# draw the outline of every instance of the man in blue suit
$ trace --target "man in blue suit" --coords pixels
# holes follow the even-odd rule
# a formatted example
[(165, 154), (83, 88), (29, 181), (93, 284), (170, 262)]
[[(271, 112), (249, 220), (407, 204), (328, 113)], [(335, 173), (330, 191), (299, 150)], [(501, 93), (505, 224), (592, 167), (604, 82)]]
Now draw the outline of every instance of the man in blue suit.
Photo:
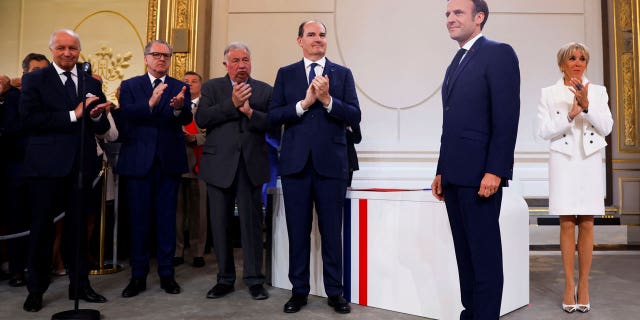
[(451, 38), (457, 41), (461, 48), (446, 72), (442, 88), (443, 120), (440, 154), (435, 178), (432, 184), (433, 195), (446, 203), (456, 253), (463, 308), (459, 319), (498, 319), (500, 312), (503, 282), (502, 255), (499, 221), (503, 187), (512, 176), (512, 172), (520, 106), (520, 76), (517, 56), (509, 45), (492, 41), (484, 38), (481, 32), (489, 14), (485, 0), (449, 0), (447, 8), (447, 26)]
[(120, 152), (116, 172), (125, 178), (132, 234), (130, 263), (132, 270), (131, 280), (122, 293), (122, 297), (133, 297), (146, 289), (146, 278), (149, 271), (149, 248), (148, 244), (151, 228), (151, 223), (155, 221), (158, 272), (162, 289), (171, 294), (180, 294), (180, 287), (176, 282), (172, 260), (175, 253), (177, 193), (181, 174), (188, 172), (188, 167), (182, 126), (189, 124), (192, 120), (190, 92), (184, 83), (167, 75), (173, 48), (167, 43), (160, 40), (154, 40), (145, 45), (144, 58), (148, 73), (122, 82), (119, 101), (121, 105), (116, 118), (120, 121), (122, 146)]
[(269, 114), (270, 123), (275, 127), (284, 125), (281, 148), (279, 170), (281, 175), (289, 241), (289, 278), (293, 286), (291, 299), (284, 305), (284, 313), (295, 313), (306, 304), (309, 291), (310, 234), (313, 216), (312, 211), (315, 204), (321, 236), (324, 284), (329, 304), (339, 313), (350, 313), (350, 307), (343, 296), (342, 273), (342, 254), (341, 237), (344, 200), (348, 175), (346, 127), (359, 125), (361, 115), (351, 70), (330, 61), (325, 57), (326, 45), (326, 26), (318, 21), (305, 21), (299, 27), (297, 41), (303, 52), (303, 60), (279, 69), (275, 82)]
[(94, 291), (89, 284), (86, 257), (86, 241), (77, 242), (76, 239), (86, 239), (86, 215), (81, 201), (90, 197), (91, 172), (95, 172), (95, 161), (96, 149), (95, 134), (103, 134), (111, 127), (103, 111), (112, 102), (107, 102), (100, 83), (88, 75), (82, 75), (81, 66), (77, 63), (81, 48), (79, 36), (71, 30), (58, 30), (51, 35), (49, 45), (54, 62), (45, 68), (25, 74), (22, 79), (22, 92), (20, 100), (19, 113), (23, 132), (26, 136), (23, 173), (27, 180), (28, 198), (31, 202), (31, 225), (27, 261), (28, 275), (27, 280), (28, 296), (22, 308), (27, 312), (37, 312), (42, 308), (43, 302), (42, 298), (49, 285), (49, 267), (52, 260), (52, 244), (54, 237), (53, 218), (62, 211), (66, 211), (65, 243), (75, 246), (80, 246), (78, 263), (69, 262), (69, 298), (98, 303), (106, 302), (105, 298)]

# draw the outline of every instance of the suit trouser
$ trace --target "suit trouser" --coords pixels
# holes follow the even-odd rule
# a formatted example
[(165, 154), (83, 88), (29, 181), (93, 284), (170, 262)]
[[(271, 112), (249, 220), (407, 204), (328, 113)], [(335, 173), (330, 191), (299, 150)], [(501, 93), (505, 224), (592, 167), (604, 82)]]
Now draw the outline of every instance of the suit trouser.
[(314, 203), (316, 209), (321, 240), (323, 271), (323, 278), (326, 295), (331, 296), (343, 295), (342, 273), (342, 237), (343, 205), (346, 192), (346, 174), (344, 179), (338, 179), (323, 176), (317, 173), (313, 166), (310, 158), (302, 172), (290, 175), (282, 176), (282, 183), (289, 244), (289, 278), (293, 287), (292, 294), (308, 295), (310, 290), (310, 236), (312, 225)]
[[(69, 269), (70, 284), (81, 288), (89, 285), (88, 274), (88, 269), (86, 261), (87, 247), (87, 226), (86, 213), (83, 209), (81, 201), (89, 199), (90, 185), (86, 181), (84, 190), (78, 191), (77, 184), (73, 183), (78, 179), (76, 175), (57, 178), (28, 178), (29, 196), (31, 207), (31, 225), (27, 258), (28, 275), (27, 286), (29, 293), (43, 294), (49, 286), (49, 275), (52, 257), (54, 234), (54, 225), (53, 220), (60, 212), (65, 211), (63, 238), (64, 243), (70, 250), (65, 251), (73, 254), (66, 255), (65, 260)], [(75, 250), (79, 250), (79, 260), (77, 266), (75, 259)], [(78, 283), (74, 282), (78, 275)]]
[[(26, 178), (21, 177), (8, 177), (4, 203), (8, 229), (9, 234), (22, 232), (29, 229), (29, 214), (30, 205), (28, 199), (28, 190)], [(26, 266), (27, 255), (29, 236), (7, 240), (7, 246), (9, 261), (9, 269), (12, 274), (22, 273)]]
[(461, 313), (460, 319), (489, 320), (499, 319), (503, 286), (503, 266), (499, 219), (502, 196), (502, 188), (499, 188), (497, 193), (488, 198), (478, 197), (478, 187), (466, 187), (451, 185), (443, 186), (444, 196), (453, 238), (458, 269), (461, 292), (461, 298), (464, 309)]
[(142, 177), (126, 176), (126, 182), (132, 235), (131, 240), (131, 252), (130, 263), (132, 270), (132, 277), (141, 278), (146, 277), (149, 271), (149, 245), (152, 223), (155, 222), (156, 230), (156, 236), (158, 273), (160, 277), (175, 276), (172, 261), (175, 252), (176, 230), (176, 216), (177, 196), (179, 181), (179, 175), (171, 175), (164, 173), (156, 161), (148, 173)]
[(265, 278), (262, 272), (263, 258), (263, 235), (262, 230), (264, 217), (262, 207), (262, 184), (253, 185), (248, 175), (241, 155), (233, 184), (227, 188), (221, 188), (208, 183), (208, 191), (210, 206), (212, 237), (219, 270), (217, 277), (217, 283), (233, 285), (236, 279), (230, 221), (233, 217), (235, 204), (237, 199), (244, 262), (243, 267), (243, 279), (247, 286), (265, 283)]
[(178, 204), (176, 214), (176, 248), (174, 256), (179, 257), (184, 257), (184, 244), (185, 242), (184, 235), (185, 223), (189, 232), (189, 243), (194, 257), (203, 257), (206, 245), (207, 229), (207, 189), (205, 181), (195, 178), (181, 178), (180, 187), (178, 195)]

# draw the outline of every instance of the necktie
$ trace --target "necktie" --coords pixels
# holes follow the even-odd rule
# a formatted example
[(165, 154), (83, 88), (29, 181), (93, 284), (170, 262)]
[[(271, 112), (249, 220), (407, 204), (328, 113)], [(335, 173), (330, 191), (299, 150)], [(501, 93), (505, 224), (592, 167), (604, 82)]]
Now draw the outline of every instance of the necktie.
[(310, 68), (308, 80), (309, 84), (311, 84), (312, 80), (316, 77), (315, 68), (315, 67), (319, 65), (316, 63), (311, 63)]
[(159, 79), (155, 79), (153, 83), (153, 89), (155, 89), (161, 82), (162, 84), (162, 80), (158, 78)]
[(460, 63), (462, 58), (464, 55), (466, 51), (467, 50), (462, 48), (457, 51), (457, 52), (451, 64), (451, 66), (449, 74), (447, 78), (447, 86), (449, 86), (449, 81), (454, 75)]
[(77, 99), (77, 96), (75, 83), (73, 81), (71, 72), (67, 71), (63, 72), (63, 73), (67, 78), (64, 84), (68, 96), (74, 103)]

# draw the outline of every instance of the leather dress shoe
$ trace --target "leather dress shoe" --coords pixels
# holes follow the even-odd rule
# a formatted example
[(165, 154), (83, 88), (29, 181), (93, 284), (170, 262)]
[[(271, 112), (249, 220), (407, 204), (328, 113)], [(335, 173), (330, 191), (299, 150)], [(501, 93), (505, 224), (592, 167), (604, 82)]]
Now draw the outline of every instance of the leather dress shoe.
[(122, 293), (122, 296), (126, 298), (131, 297), (133, 297), (137, 295), (141, 292), (146, 290), (146, 279), (144, 278), (139, 278), (133, 277)]
[(213, 288), (209, 290), (207, 294), (207, 298), (211, 299), (215, 299), (223, 297), (228, 294), (235, 290), (234, 289), (233, 285), (218, 283)]
[(83, 288), (79, 288), (77, 294), (77, 298), (75, 294), (74, 287), (69, 286), (69, 292), (68, 296), (70, 300), (75, 300), (76, 298), (87, 302), (94, 303), (104, 303), (108, 300), (105, 297), (97, 293), (89, 285)]
[(345, 299), (343, 296), (332, 296), (328, 298), (328, 305), (334, 308), (335, 312), (343, 314), (350, 313), (351, 310), (349, 304)]
[(299, 312), (301, 308), (307, 304), (307, 295), (293, 294), (291, 298), (285, 303), (283, 312), (288, 313), (294, 313)]
[(165, 277), (161, 277), (161, 287), (166, 293), (173, 294), (178, 294), (181, 292), (181, 288), (177, 282), (175, 280), (173, 276), (167, 276)]
[(263, 300), (268, 299), (269, 295), (267, 291), (263, 286), (262, 284), (257, 284), (249, 287), (249, 289), (251, 296), (254, 300)]
[(28, 312), (37, 312), (42, 309), (43, 303), (42, 294), (34, 294), (30, 293), (27, 297), (26, 301), (24, 302), (23, 309)]
[(10, 287), (19, 287), (27, 285), (23, 273), (17, 273), (13, 275), (12, 276), (8, 283)]
[(193, 267), (198, 268), (204, 267), (205, 265), (205, 261), (203, 257), (194, 257), (193, 260)]

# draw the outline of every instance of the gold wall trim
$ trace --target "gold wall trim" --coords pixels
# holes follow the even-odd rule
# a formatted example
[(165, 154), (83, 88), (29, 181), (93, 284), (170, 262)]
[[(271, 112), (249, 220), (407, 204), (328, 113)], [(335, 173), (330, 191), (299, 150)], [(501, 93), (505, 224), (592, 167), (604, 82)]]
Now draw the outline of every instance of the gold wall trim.
[[(621, 215), (624, 214), (640, 214), (640, 211), (634, 210), (625, 210), (625, 206), (624, 191), (623, 193), (625, 183), (632, 183), (636, 182), (640, 183), (640, 178), (634, 177), (619, 177), (618, 180), (618, 184), (619, 190), (621, 190), (619, 197), (619, 202), (618, 207)], [(632, 200), (637, 200), (632, 198)]]
[(617, 105), (616, 124), (618, 133), (618, 153), (640, 153), (640, 114), (638, 108), (640, 101), (640, 78), (638, 46), (640, 41), (639, 17), (640, 6), (636, 0), (615, 0), (613, 4), (613, 31), (616, 73), (616, 97)]
[(159, 32), (159, 14), (160, 4), (159, 0), (149, 0), (148, 4), (147, 15), (147, 34), (146, 41), (147, 43), (153, 40), (158, 38)]

